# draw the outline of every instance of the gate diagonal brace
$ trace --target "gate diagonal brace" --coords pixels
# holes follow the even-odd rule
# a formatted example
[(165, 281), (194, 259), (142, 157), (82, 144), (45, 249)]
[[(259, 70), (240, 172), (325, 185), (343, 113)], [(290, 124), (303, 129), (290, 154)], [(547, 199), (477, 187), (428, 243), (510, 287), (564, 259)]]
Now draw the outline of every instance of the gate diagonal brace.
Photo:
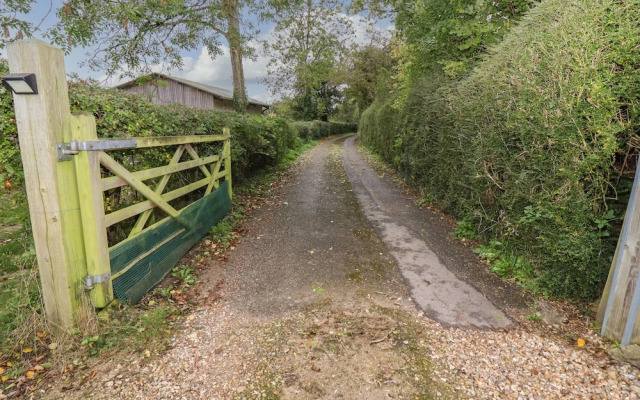
[(193, 229), (195, 225), (184, 219), (180, 214), (180, 212), (175, 209), (158, 194), (116, 161), (104, 152), (100, 152), (100, 163), (111, 172), (124, 179), (125, 181), (142, 195), (153, 203), (159, 208), (170, 216), (175, 219), (183, 226), (190, 229)]

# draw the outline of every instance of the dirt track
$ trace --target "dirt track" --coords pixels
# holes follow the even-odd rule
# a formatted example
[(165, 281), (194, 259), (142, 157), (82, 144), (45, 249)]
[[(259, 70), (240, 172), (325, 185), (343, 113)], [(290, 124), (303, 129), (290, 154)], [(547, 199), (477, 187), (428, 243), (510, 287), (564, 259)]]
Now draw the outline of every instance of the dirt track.
[[(174, 337), (171, 350), (149, 361), (139, 354), (101, 364), (98, 378), (73, 391), (46, 390), (47, 398), (138, 399), (328, 399), (529, 398), (600, 398), (637, 398), (629, 386), (637, 384), (637, 373), (619, 365), (604, 364), (587, 354), (522, 329), (518, 322), (530, 299), (515, 287), (496, 278), (477, 262), (471, 250), (452, 238), (450, 225), (438, 215), (414, 206), (414, 199), (388, 178), (380, 177), (355, 149), (354, 137), (327, 140), (303, 156), (285, 185), (268, 205), (254, 213), (247, 225), (247, 234), (227, 261), (204, 277), (210, 286), (226, 292), (221, 301), (204, 306), (185, 319), (183, 330)], [(606, 371), (616, 370), (616, 381)], [(502, 329), (481, 331), (474, 327)]]

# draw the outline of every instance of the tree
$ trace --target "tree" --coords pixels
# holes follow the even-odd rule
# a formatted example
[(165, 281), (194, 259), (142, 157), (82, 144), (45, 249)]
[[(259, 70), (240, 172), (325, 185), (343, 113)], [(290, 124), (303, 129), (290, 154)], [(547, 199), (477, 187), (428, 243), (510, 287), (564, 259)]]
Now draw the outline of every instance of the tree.
[(246, 35), (242, 30), (241, 8), (248, 2), (240, 0), (114, 0), (106, 1), (84, 0), (69, 0), (57, 11), (60, 21), (52, 34), (55, 43), (67, 49), (74, 46), (92, 47), (88, 64), (93, 69), (105, 70), (109, 76), (119, 72), (123, 76), (133, 76), (145, 72), (150, 72), (153, 65), (167, 63), (171, 67), (181, 67), (183, 63), (181, 52), (206, 47), (212, 58), (222, 53), (222, 39), (226, 40), (229, 46), (233, 78), (234, 102), (237, 111), (246, 111), (247, 100), (243, 66), (243, 56), (245, 52)]
[(390, 43), (382, 43), (381, 45), (369, 44), (362, 47), (356, 48), (349, 53), (339, 72), (338, 81), (346, 85), (344, 92), (345, 97), (356, 104), (357, 108), (360, 113), (366, 109), (375, 99), (380, 79), (389, 76), (393, 70), (395, 62), (392, 56), (392, 47)]
[(274, 17), (275, 25), (271, 41), (265, 43), (266, 52), (272, 57), (268, 66), (268, 77), (267, 82), (273, 93), (295, 98), (300, 117), (304, 119), (328, 119), (339, 97), (338, 83), (333, 79), (336, 65), (346, 52), (348, 35), (353, 33), (351, 23), (348, 17), (342, 13), (343, 6), (340, 0), (295, 0), (282, 7)]
[[(35, 31), (39, 30), (42, 20), (37, 24), (32, 23), (25, 20), (19, 16), (27, 14), (31, 11), (33, 3), (36, 3), (36, 0), (2, 0), (0, 3), (0, 28), (2, 32), (0, 32), (0, 49), (4, 48), (7, 42), (20, 39), (31, 36)], [(50, 7), (48, 14), (52, 11)]]
[(511, 25), (525, 13), (538, 0), (516, 0), (504, 1), (470, 0), (382, 0), (390, 3), (395, 11), (395, 22), (398, 35), (404, 39), (408, 47), (410, 74), (424, 75), (431, 72), (443, 73), (449, 77), (456, 78), (466, 75), (471, 69), (481, 53), (485, 52), (488, 46), (500, 41)]

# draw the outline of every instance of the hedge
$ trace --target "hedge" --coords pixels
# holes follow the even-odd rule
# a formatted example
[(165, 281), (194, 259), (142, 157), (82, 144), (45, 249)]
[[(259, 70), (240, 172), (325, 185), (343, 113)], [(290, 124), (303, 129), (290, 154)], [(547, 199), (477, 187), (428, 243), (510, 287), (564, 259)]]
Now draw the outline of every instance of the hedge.
[[(291, 123), (281, 118), (264, 116), (244, 115), (232, 112), (190, 109), (182, 106), (162, 106), (153, 104), (142, 97), (122, 92), (115, 89), (105, 89), (82, 83), (70, 84), (69, 96), (72, 111), (84, 111), (92, 113), (96, 117), (98, 137), (106, 138), (140, 136), (192, 135), (220, 134), (225, 126), (231, 127), (232, 136), (232, 154), (234, 179), (241, 179), (255, 170), (270, 164), (275, 164), (282, 159), (287, 152), (298, 145), (299, 138)], [(20, 180), (21, 163), (17, 143), (17, 133), (11, 95), (6, 89), (0, 95), (0, 164), (7, 170), (14, 180)], [(147, 152), (145, 156), (139, 156), (138, 163), (143, 162), (153, 165), (159, 163), (163, 152)]]
[(438, 75), (426, 76), (409, 91), (406, 101), (397, 101), (398, 94), (380, 93), (373, 105), (363, 114), (360, 125), (361, 140), (395, 165), (406, 179), (420, 187), (427, 199), (463, 221), (461, 227), (473, 230), (502, 256), (493, 256), (507, 272), (540, 292), (556, 296), (590, 299), (597, 297), (606, 278), (615, 248), (617, 228), (627, 200), (630, 181), (622, 173), (633, 170), (636, 158), (627, 156), (631, 143), (639, 143), (640, 87), (640, 1), (582, 0), (546, 0), (531, 10), (500, 44), (495, 46), (468, 77), (454, 83)]
[(330, 136), (357, 132), (358, 127), (357, 124), (337, 122), (313, 121), (297, 121), (292, 123), (300, 137), (305, 140), (316, 140)]

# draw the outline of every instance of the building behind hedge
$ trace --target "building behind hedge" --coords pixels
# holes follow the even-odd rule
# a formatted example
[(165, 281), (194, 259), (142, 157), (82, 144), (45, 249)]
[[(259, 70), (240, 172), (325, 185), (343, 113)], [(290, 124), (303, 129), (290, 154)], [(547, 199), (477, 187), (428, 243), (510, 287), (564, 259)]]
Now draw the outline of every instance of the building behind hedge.
[[(153, 73), (116, 86), (119, 89), (147, 96), (152, 103), (163, 105), (180, 104), (190, 108), (229, 111), (233, 111), (233, 93), (229, 90), (163, 74)], [(251, 114), (261, 114), (271, 106), (261, 101), (249, 98), (247, 112)]]

